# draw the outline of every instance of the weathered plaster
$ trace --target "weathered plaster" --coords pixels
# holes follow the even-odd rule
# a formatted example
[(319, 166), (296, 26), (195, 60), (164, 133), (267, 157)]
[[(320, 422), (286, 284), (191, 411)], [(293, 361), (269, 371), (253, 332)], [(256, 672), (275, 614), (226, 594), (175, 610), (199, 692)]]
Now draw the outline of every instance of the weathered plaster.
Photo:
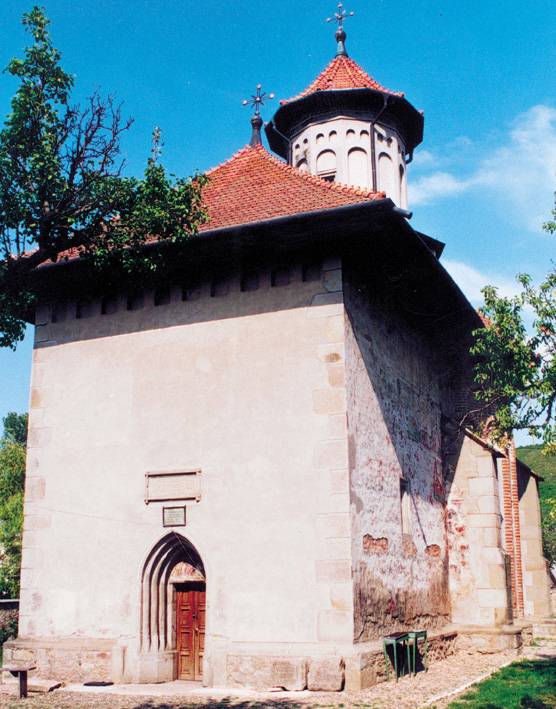
[[(352, 551), (354, 568), (355, 641), (363, 641), (380, 637), (386, 632), (419, 626), (431, 628), (441, 626), (449, 620), (449, 609), (440, 426), (440, 392), (435, 376), (433, 355), (428, 344), (397, 315), (386, 308), (358, 277), (355, 269), (346, 269), (344, 294), (346, 307), (346, 358), (350, 460)], [(400, 489), (401, 478), (407, 481), (410, 498), (410, 531), (403, 534)]]

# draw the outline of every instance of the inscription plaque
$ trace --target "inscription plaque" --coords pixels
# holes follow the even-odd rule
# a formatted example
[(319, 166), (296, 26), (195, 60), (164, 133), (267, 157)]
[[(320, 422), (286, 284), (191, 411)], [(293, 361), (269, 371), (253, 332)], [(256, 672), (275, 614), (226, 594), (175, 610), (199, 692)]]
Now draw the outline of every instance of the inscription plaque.
[(163, 527), (171, 527), (186, 526), (186, 507), (163, 507)]
[(145, 500), (146, 504), (153, 502), (160, 502), (184, 500), (194, 500), (199, 501), (201, 498), (201, 470), (193, 471), (146, 473), (146, 479)]

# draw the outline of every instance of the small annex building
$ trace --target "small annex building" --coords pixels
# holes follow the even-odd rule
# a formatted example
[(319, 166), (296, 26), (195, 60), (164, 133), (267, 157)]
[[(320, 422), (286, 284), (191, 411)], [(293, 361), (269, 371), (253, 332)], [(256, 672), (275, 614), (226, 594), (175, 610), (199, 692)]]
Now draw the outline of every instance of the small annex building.
[(482, 321), (440, 263), (444, 244), (411, 228), (406, 170), (423, 134), (423, 117), (402, 94), (383, 88), (346, 54), (344, 29), (339, 27), (337, 56), (306, 91), (282, 104), (265, 130), (272, 154), (261, 143), (262, 118), (255, 112), (251, 143), (211, 172), (203, 194), (210, 220), (190, 243), (188, 260), (175, 263), (155, 289), (141, 293), (99, 292), (82, 258), (38, 269), (36, 286), (41, 298), (35, 319), (19, 636), (4, 645), (4, 660), (33, 660), (38, 676), (74, 681), (161, 682), (177, 678), (202, 681), (206, 686), (305, 689), (358, 689), (384, 679), (381, 637), (397, 630), (427, 629), (433, 659), (453, 652), (457, 642), (487, 650), (520, 646), (528, 623), (550, 613), (536, 475), (516, 460), (514, 449), (501, 452), (460, 425), (472, 405), (471, 333)]

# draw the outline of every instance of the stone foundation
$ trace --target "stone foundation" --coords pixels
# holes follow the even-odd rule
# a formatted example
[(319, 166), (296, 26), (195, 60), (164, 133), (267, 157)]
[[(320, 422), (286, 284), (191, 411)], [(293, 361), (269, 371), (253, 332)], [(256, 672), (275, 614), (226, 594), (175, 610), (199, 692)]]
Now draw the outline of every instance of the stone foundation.
[(114, 663), (118, 655), (114, 650), (115, 642), (111, 640), (77, 638), (53, 640), (17, 639), (3, 643), (3, 664), (32, 663), (38, 668), (31, 673), (31, 677), (71, 682), (104, 681), (114, 681), (115, 670)]
[[(323, 691), (362, 690), (387, 680), (388, 674), (381, 641), (344, 647), (335, 654), (317, 656), (305, 655), (299, 656), (233, 653), (222, 649), (213, 654), (205, 665), (205, 685), (250, 689), (261, 691), (274, 689)], [(126, 672), (121, 648), (112, 640), (72, 638), (56, 640), (18, 639), (4, 643), (4, 663), (29, 662), (37, 665), (37, 670), (30, 674), (34, 677), (68, 682), (105, 681), (121, 682), (128, 681), (131, 675), (141, 683), (170, 682), (174, 677), (175, 652), (138, 655), (134, 661), (128, 656)], [(459, 651), (474, 653), (493, 653), (514, 649), (518, 655), (523, 646), (530, 644), (532, 637), (532, 625), (521, 624), (496, 628), (483, 628), (475, 626), (456, 627), (450, 626), (442, 631), (429, 633), (428, 660), (433, 663), (440, 661)]]
[[(382, 643), (367, 643), (365, 649), (361, 648), (357, 654), (350, 658), (346, 658), (346, 669), (345, 690), (356, 691), (367, 688), (388, 680), (387, 669), (383, 652)], [(457, 646), (457, 631), (430, 633), (428, 640), (428, 657), (430, 662), (440, 661), (455, 653)], [(389, 677), (393, 676), (393, 669)], [(419, 647), (423, 647), (420, 642)]]
[(530, 644), (532, 640), (532, 626), (525, 624), (507, 625), (493, 628), (485, 627), (464, 626), (458, 628), (458, 649), (470, 652), (489, 653), (494, 653), (509, 650), (515, 650), (518, 655), (522, 647)]
[[(343, 689), (355, 691), (366, 688), (387, 680), (387, 671), (381, 642), (372, 642), (346, 648), (344, 653), (332, 656), (314, 657), (302, 657), (228, 654), (226, 665), (226, 684), (230, 687), (260, 690), (258, 691), (281, 688), (291, 691), (300, 691), (306, 689), (313, 691), (339, 691)], [(429, 661), (434, 662), (444, 659), (455, 652), (457, 645), (457, 631), (429, 633)]]

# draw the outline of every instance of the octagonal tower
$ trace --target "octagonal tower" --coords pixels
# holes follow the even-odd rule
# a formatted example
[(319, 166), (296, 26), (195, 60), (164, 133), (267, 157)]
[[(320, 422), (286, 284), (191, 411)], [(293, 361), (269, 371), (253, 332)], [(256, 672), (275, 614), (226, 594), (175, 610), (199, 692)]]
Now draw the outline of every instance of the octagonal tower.
[(337, 54), (331, 62), (307, 89), (292, 99), (281, 101), (281, 106), (265, 129), (270, 147), (292, 165), (328, 180), (376, 191), (383, 191), (400, 207), (407, 208), (407, 190), (406, 171), (416, 146), (422, 143), (424, 116), (405, 99), (404, 94), (387, 89), (370, 76), (348, 56), (345, 46), (346, 35), (338, 15), (340, 26), (336, 34)]

